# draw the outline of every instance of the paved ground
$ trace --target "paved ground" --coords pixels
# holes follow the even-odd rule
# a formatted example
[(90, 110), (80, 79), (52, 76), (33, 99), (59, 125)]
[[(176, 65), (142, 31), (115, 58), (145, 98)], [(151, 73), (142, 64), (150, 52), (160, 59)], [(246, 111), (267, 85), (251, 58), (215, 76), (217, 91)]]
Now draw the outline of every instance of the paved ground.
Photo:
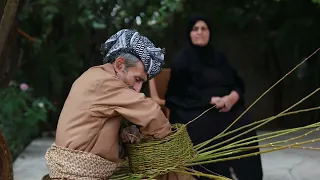
[[(320, 150), (318, 151), (302, 149), (288, 149), (266, 154), (262, 156), (263, 169), (264, 173), (264, 180), (320, 180)], [(40, 180), (44, 175), (48, 173), (45, 163), (44, 159), (44, 155), (46, 150), (52, 143), (54, 139), (48, 138), (41, 138), (33, 141), (17, 159), (14, 163), (14, 170), (15, 180)], [(313, 138), (320, 138), (320, 131), (310, 136), (306, 137), (309, 139)], [(312, 147), (320, 148), (320, 143), (313, 143)], [(270, 143), (266, 141), (265, 143)]]

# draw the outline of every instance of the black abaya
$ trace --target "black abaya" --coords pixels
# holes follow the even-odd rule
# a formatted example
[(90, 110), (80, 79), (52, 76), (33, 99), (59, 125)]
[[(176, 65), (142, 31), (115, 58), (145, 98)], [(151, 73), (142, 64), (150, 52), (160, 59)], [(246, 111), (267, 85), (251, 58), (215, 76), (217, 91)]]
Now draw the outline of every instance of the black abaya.
[[(194, 145), (198, 144), (212, 138), (220, 133), (236, 119), (244, 110), (244, 94), (245, 90), (243, 81), (238, 75), (236, 71), (230, 66), (224, 54), (218, 52), (210, 45), (203, 47), (199, 47), (190, 45), (180, 51), (174, 60), (171, 65), (171, 77), (169, 81), (168, 88), (166, 95), (166, 106), (171, 110), (170, 119), (171, 123), (186, 123), (199, 115), (211, 106), (210, 103), (211, 97), (215, 96), (222, 97), (228, 95), (233, 91), (236, 91), (240, 97), (239, 101), (234, 105), (230, 111), (226, 112), (220, 112), (215, 109), (209, 111), (192, 123), (188, 125), (188, 131)], [(238, 180), (262, 180), (262, 174), (261, 157), (258, 155), (251, 157), (241, 159), (215, 163), (204, 165), (205, 168), (215, 173), (231, 178), (230, 167), (234, 170)], [(248, 115), (244, 115), (230, 130), (243, 126), (250, 123), (251, 121)], [(211, 145), (219, 143), (240, 134), (240, 131), (229, 136), (214, 141)], [(237, 140), (249, 137), (256, 136), (256, 132), (254, 131), (237, 138)], [(195, 169), (206, 173), (210, 173), (198, 165)], [(245, 154), (260, 151), (257, 149)], [(250, 146), (254, 146), (258, 144), (250, 144)], [(193, 19), (192, 23), (197, 22)], [(232, 141), (226, 144), (234, 142)]]

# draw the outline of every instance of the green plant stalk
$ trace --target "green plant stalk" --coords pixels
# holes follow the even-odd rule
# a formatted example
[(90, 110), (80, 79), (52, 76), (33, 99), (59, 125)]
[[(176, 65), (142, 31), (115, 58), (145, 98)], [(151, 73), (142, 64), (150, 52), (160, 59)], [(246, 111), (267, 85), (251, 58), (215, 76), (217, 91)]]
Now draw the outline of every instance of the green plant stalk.
[[(316, 123), (314, 124), (303, 127), (290, 129), (277, 132), (273, 132), (248, 138), (247, 139), (255, 138), (259, 138), (260, 136), (271, 135), (268, 137), (262, 138), (262, 139), (244, 143), (240, 144), (237, 144), (242, 141), (243, 141), (247, 140), (246, 139), (238, 141), (229, 145), (213, 150), (205, 152), (198, 154), (197, 158), (198, 157), (206, 156), (214, 153), (216, 154), (221, 151), (237, 147), (240, 147), (244, 145), (248, 145), (253, 143), (262, 141), (277, 137), (287, 134), (299, 131), (300, 130), (316, 127), (319, 127), (300, 136), (292, 138), (285, 140), (269, 143), (271, 146), (274, 145), (281, 143), (299, 139), (312, 133), (319, 130), (320, 123)], [(275, 134), (277, 134), (276, 135), (272, 135)], [(275, 133), (280, 133), (278, 134)]]
[[(302, 135), (293, 138), (285, 139), (287, 140), (277, 141), (269, 144), (273, 144), (273, 145), (291, 141), (293, 140), (297, 140), (306, 136), (316, 131), (320, 131), (319, 130), (320, 123), (315, 123), (307, 126), (280, 131), (279, 134), (275, 134), (278, 132), (267, 133), (262, 135), (255, 136), (248, 138), (235, 142), (223, 147), (209, 151), (203, 153), (210, 154), (215, 153), (220, 151), (223, 150), (232, 148), (237, 147), (243, 146), (244, 145), (248, 145), (253, 143), (260, 142), (277, 137), (284, 135), (302, 130), (312, 128), (316, 128), (317, 126), (317, 129), (312, 130)], [(259, 138), (251, 142), (239, 143), (254, 138)], [(262, 136), (266, 136), (264, 135), (268, 135), (270, 136), (259, 139), (261, 138), (258, 137)], [(274, 134), (276, 135), (271, 135)]]
[(129, 175), (125, 175), (125, 174), (121, 176), (113, 176), (109, 179), (112, 180), (119, 180), (130, 179), (130, 176)]
[[(320, 151), (320, 148), (309, 147), (301, 146), (292, 146), (291, 148), (301, 149), (305, 149), (310, 150)], [(282, 146), (276, 145), (273, 146), (276, 147), (280, 147)]]
[[(316, 131), (319, 131), (320, 129), (319, 130), (320, 123), (315, 123), (307, 126), (296, 128), (291, 129), (286, 132), (285, 130), (279, 132), (283, 132), (279, 135), (270, 136), (265, 138), (259, 141), (258, 139), (256, 142), (259, 142), (276, 137), (277, 137), (291, 133), (306, 129), (313, 128), (317, 128), (304, 134), (293, 138), (290, 138), (286, 140), (278, 141), (269, 144), (277, 144), (294, 140), (297, 140), (306, 136)], [(240, 145), (245, 145), (248, 143), (243, 143), (241, 144), (237, 144)], [(258, 136), (257, 136), (255, 137), (260, 137)], [(246, 139), (251, 139), (249, 138), (248, 138)]]
[[(243, 147), (227, 151), (219, 154), (209, 155), (205, 157), (201, 158), (197, 158), (192, 161), (193, 163), (197, 162), (201, 162), (211, 159), (209, 160), (220, 158), (224, 156), (225, 156), (238, 153), (242, 153), (253, 149), (262, 148), (273, 148), (275, 147), (269, 144), (265, 144), (263, 145), (254, 146), (248, 147)], [(257, 152), (258, 153), (251, 153), (255, 155), (262, 154)], [(277, 146), (280, 147), (285, 147), (283, 146)], [(294, 144), (293, 146), (295, 146)], [(291, 148), (290, 146), (289, 148)], [(238, 157), (237, 155), (236, 157)]]
[[(290, 139), (279, 141), (272, 143), (255, 146), (247, 147), (242, 147), (235, 149), (230, 149), (226, 151), (218, 152), (220, 153), (215, 153), (207, 154), (207, 152), (202, 154), (199, 154), (193, 161), (193, 162), (198, 161), (209, 159), (207, 158), (210, 157), (210, 159), (215, 158), (232, 154), (234, 154), (245, 151), (251, 150), (257, 148), (263, 148), (274, 147), (277, 145), (275, 144), (286, 143), (290, 141), (292, 141), (290, 140), (295, 138), (291, 138)], [(295, 137), (296, 138), (294, 139), (299, 139), (313, 132), (318, 131), (320, 130), (318, 127), (317, 129), (310, 131), (304, 135)], [(280, 147), (282, 146), (277, 146)]]
[[(208, 140), (203, 142), (204, 143), (209, 142), (209, 143), (216, 139), (224, 137), (231, 134), (239, 131), (246, 128), (250, 127), (254, 125), (259, 124), (268, 120), (273, 117), (269, 117), (258, 121), (256, 121), (247, 125), (240, 127), (234, 130), (228, 132), (224, 134), (219, 137), (216, 136), (211, 139)], [(299, 110), (285, 113), (279, 116), (279, 117), (288, 116), (286, 115), (291, 115), (299, 113), (311, 111), (320, 109), (320, 106), (312, 108), (311, 108)], [(200, 145), (201, 146), (202, 143), (198, 144), (193, 147), (196, 149), (198, 149)]]
[(206, 110), (199, 115), (198, 116), (187, 123), (184, 125), (186, 126), (193, 122), (202, 116), (202, 115), (216, 107), (215, 105), (211, 107)]
[(182, 170), (174, 170), (173, 172), (185, 174), (190, 175), (196, 176), (200, 176), (204, 177), (213, 178), (215, 180), (231, 180), (231, 179), (219, 176), (208, 174), (203, 173), (199, 172), (194, 172), (194, 173)]
[(120, 176), (115, 177), (114, 175), (109, 179), (111, 180), (138, 180), (142, 179), (142, 176), (139, 175), (135, 175), (125, 174), (124, 175), (120, 177)]
[[(191, 175), (202, 176), (212, 178), (216, 178), (224, 180), (228, 179), (218, 176), (214, 176), (209, 174), (199, 173), (191, 173), (186, 171), (172, 170), (175, 172), (187, 174)], [(233, 150), (233, 153), (237, 152), (241, 152), (256, 148), (272, 147), (273, 147), (273, 144), (270, 143), (268, 144), (258, 146), (248, 147), (240, 148)], [(116, 180), (129, 179), (142, 179), (138, 177), (137, 176), (133, 177), (126, 175), (121, 176), (121, 175), (119, 176), (114, 176), (110, 179)], [(200, 159), (194, 159), (196, 160), (192, 163), (197, 163), (197, 160), (200, 161), (199, 163), (203, 163), (203, 161), (201, 162)], [(297, 145), (293, 145), (292, 147), (297, 147)], [(281, 146), (278, 148), (282, 148), (286, 146)], [(214, 156), (216, 157), (212, 157), (209, 159), (215, 158), (218, 156)], [(254, 153), (254, 155), (258, 154), (260, 153)], [(307, 126), (305, 127), (300, 127), (303, 128), (307, 128)], [(295, 129), (300, 129), (298, 128), (292, 128)], [(155, 176), (152, 177), (149, 178), (151, 179)], [(311, 141), (315, 141), (317, 140), (313, 140)], [(227, 154), (223, 154), (221, 155), (225, 155)], [(292, 146), (288, 147), (291, 148), (291, 147)], [(313, 125), (308, 125), (311, 126)], [(316, 122), (315, 124), (317, 124)], [(284, 132), (283, 130), (282, 132)], [(273, 132), (272, 134), (274, 134)], [(227, 159), (226, 157), (225, 159)], [(156, 176), (158, 175), (154, 175)]]
[[(213, 172), (210, 170), (209, 170), (203, 166), (201, 164), (200, 167), (201, 167), (208, 172), (212, 174), (209, 175), (214, 175), (218, 177), (218, 178), (222, 178), (229, 179), (229, 178), (217, 173)], [(179, 169), (182, 169), (188, 172), (200, 173), (198, 172), (200, 171), (197, 171), (191, 168), (184, 166), (186, 167), (182, 167)], [(199, 172), (203, 174), (207, 174), (209, 173), (205, 173)]]
[[(320, 141), (320, 138), (318, 138), (316, 139), (310, 140), (297, 143), (283, 146), (279, 147), (276, 147), (272, 149), (258, 152), (254, 153), (250, 153), (245, 155), (236, 156), (227, 158), (223, 158), (214, 160), (211, 160), (199, 162), (192, 162), (185, 164), (188, 166), (192, 166), (204, 164), (216, 163), (217, 162), (226, 161), (230, 160), (239, 159), (243, 158), (267, 153), (277, 151), (284, 149), (291, 148), (293, 146), (297, 146), (305, 144), (312, 143), (319, 141)], [(208, 157), (209, 159), (212, 157)]]
[[(234, 139), (243, 135), (260, 127), (266, 124), (279, 117), (283, 114), (289, 111), (293, 108), (301, 103), (313, 95), (320, 90), (320, 88), (318, 88), (311, 93), (293, 105), (280, 113), (275, 116), (270, 117), (270, 119), (265, 122), (261, 123), (262, 124), (255, 126), (257, 127), (252, 128), (229, 139), (220, 143), (218, 143), (208, 148), (210, 149), (226, 143)], [(210, 141), (202, 144), (201, 142), (201, 145), (196, 150), (200, 153), (205, 151), (209, 149), (207, 148), (205, 148), (201, 150), (198, 150), (213, 141), (211, 138)]]
[(218, 135), (216, 136), (218, 136), (225, 133), (227, 131), (246, 113), (264, 96), (270, 91), (278, 84), (282, 81), (289, 75), (304, 63), (314, 55), (320, 50), (320, 48), (319, 48), (315, 51), (301, 62), (292, 69), (280, 79), (274, 84), (269, 88), (253, 102), (239, 117), (232, 123), (223, 131)]

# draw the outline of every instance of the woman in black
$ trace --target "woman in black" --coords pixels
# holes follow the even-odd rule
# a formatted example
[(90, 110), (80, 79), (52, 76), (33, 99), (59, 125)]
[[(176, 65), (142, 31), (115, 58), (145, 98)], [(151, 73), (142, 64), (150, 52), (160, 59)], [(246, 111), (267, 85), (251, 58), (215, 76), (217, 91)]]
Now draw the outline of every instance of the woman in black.
[[(171, 75), (166, 96), (166, 105), (170, 110), (170, 119), (171, 123), (186, 123), (199, 115), (207, 109), (215, 105), (215, 109), (209, 111), (195, 121), (188, 125), (188, 131), (192, 140), (195, 145), (212, 138), (220, 133), (226, 128), (245, 110), (243, 97), (245, 90), (243, 81), (229, 64), (225, 55), (215, 50), (213, 46), (211, 37), (212, 31), (208, 20), (203, 16), (199, 15), (191, 16), (187, 29), (187, 37), (188, 43), (186, 47), (181, 50), (171, 64)], [(193, 169), (207, 173), (213, 172), (227, 177), (239, 180), (262, 180), (262, 168), (260, 155), (242, 159), (204, 165), (205, 168), (197, 166)], [(231, 129), (232, 130), (250, 123), (251, 121), (248, 115), (244, 115)], [(240, 133), (235, 133), (230, 136), (218, 139), (211, 144), (216, 144)], [(242, 139), (256, 135), (256, 132), (251, 132), (237, 139)], [(247, 152), (245, 154), (259, 151), (259, 149)], [(250, 144), (250, 146), (256, 146), (257, 144)]]

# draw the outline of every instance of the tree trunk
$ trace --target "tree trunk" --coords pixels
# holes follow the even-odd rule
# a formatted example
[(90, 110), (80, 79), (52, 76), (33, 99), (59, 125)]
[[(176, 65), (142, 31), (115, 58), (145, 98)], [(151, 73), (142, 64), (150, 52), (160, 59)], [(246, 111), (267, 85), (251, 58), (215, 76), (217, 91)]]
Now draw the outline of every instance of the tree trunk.
[(0, 24), (0, 57), (1, 57), (7, 37), (10, 31), (14, 21), (19, 4), (19, 0), (8, 0), (5, 7)]
[[(18, 22), (17, 24), (16, 14), (19, 6), (19, 0), (8, 0), (4, 8), (4, 9), (3, 13), (0, 13), (2, 16), (0, 24), (0, 87), (6, 86), (8, 83), (10, 79), (13, 74), (13, 70), (17, 67), (18, 63), (19, 55), (20, 57), (19, 52), (17, 49), (17, 45), (16, 41), (17, 37), (17, 32), (16, 30)], [(1, 10), (3, 9), (2, 7)]]

